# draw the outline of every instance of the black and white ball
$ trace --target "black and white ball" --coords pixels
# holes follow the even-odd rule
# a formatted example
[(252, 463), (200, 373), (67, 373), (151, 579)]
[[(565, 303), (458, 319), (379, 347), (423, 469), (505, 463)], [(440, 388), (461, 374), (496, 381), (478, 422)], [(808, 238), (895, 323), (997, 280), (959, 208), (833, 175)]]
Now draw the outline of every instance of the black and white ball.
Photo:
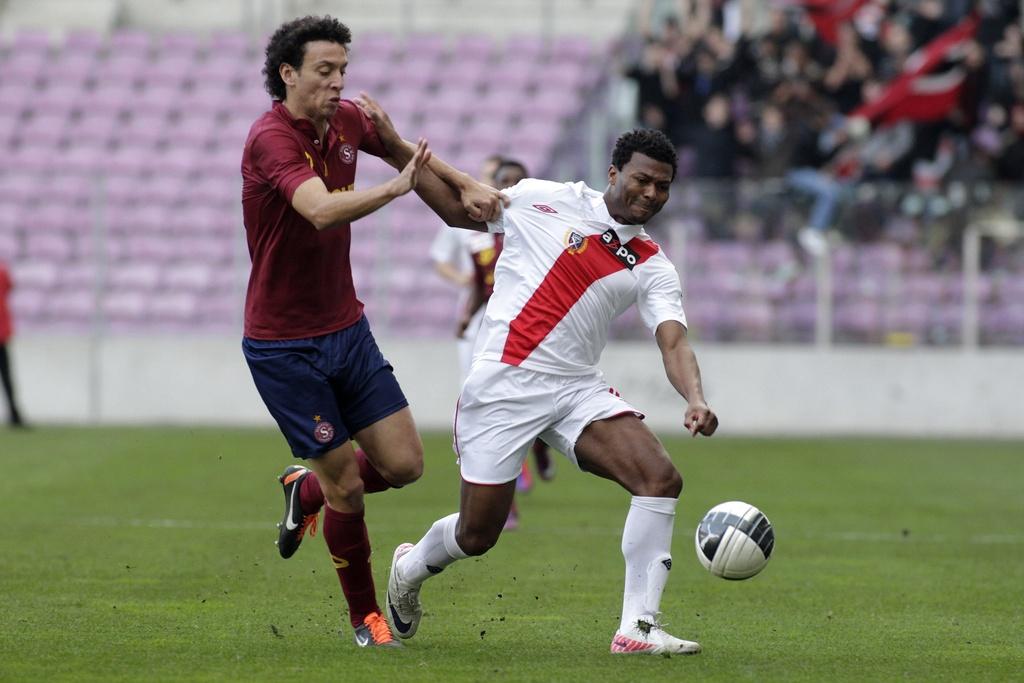
[(747, 579), (757, 574), (764, 568), (771, 556), (774, 545), (774, 532), (772, 524), (759, 509), (745, 502), (729, 501), (715, 506), (703, 517), (696, 531), (695, 540), (697, 556), (703, 566), (713, 575), (732, 580)]

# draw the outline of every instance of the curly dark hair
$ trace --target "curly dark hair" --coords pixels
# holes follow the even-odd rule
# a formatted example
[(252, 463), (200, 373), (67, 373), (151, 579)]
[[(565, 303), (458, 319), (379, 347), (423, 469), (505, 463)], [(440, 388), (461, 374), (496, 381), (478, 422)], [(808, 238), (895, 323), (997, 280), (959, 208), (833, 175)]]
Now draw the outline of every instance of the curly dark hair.
[(672, 180), (676, 177), (678, 160), (675, 148), (669, 139), (662, 132), (652, 129), (635, 129), (621, 135), (616, 141), (613, 149), (611, 163), (620, 171), (630, 160), (636, 151), (658, 161), (670, 164), (672, 168)]
[(265, 89), (274, 99), (283, 101), (286, 97), (286, 86), (280, 75), (280, 66), (287, 63), (296, 69), (300, 69), (304, 59), (306, 43), (319, 40), (337, 43), (347, 47), (351, 40), (351, 33), (348, 27), (333, 17), (306, 16), (286, 23), (279, 27), (269, 40), (265, 52), (266, 57), (263, 72), (265, 79)]

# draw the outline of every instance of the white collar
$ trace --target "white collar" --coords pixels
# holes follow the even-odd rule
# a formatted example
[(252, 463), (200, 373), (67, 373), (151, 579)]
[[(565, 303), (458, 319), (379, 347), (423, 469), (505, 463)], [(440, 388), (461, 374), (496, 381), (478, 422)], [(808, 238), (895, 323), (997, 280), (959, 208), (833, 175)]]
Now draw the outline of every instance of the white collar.
[(603, 193), (587, 188), (590, 192), (587, 197), (593, 218), (604, 225), (613, 229), (621, 242), (625, 243), (643, 232), (645, 226), (637, 224), (622, 224), (612, 217), (605, 202)]

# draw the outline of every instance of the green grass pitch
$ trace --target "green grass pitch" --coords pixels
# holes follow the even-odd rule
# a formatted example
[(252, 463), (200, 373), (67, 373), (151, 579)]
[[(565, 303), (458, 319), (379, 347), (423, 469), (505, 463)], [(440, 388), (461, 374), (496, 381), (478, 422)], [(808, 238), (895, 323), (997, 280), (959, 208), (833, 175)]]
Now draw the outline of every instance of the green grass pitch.
[[(213, 429), (89, 429), (42, 427), (29, 432), (0, 432), (0, 512), (0, 680), (473, 681), (765, 681), (1024, 680), (1024, 443), (861, 439), (811, 440), (735, 439), (665, 440), (686, 482), (677, 516), (673, 571), (662, 606), (669, 632), (701, 641), (706, 651), (694, 657), (613, 658), (607, 651), (618, 620), (623, 570), (619, 542), (629, 497), (615, 485), (572, 470), (561, 460), (557, 478), (521, 498), (522, 529), (505, 535), (488, 556), (459, 563), (428, 583), (423, 592), (426, 615), (416, 638), (402, 651), (365, 651), (354, 648), (338, 585), (320, 536), (306, 540), (294, 559), (281, 561), (273, 544), (283, 504), (276, 476), (291, 460), (279, 435), (272, 431)], [(446, 436), (426, 436), (426, 475), (413, 486), (368, 497), (368, 518), (381, 600), (392, 549), (399, 542), (418, 539), (433, 520), (456, 509), (458, 477)], [(694, 554), (693, 531), (704, 510), (731, 498), (760, 506), (777, 528), (776, 553), (764, 573), (746, 582), (727, 582), (704, 573)]]

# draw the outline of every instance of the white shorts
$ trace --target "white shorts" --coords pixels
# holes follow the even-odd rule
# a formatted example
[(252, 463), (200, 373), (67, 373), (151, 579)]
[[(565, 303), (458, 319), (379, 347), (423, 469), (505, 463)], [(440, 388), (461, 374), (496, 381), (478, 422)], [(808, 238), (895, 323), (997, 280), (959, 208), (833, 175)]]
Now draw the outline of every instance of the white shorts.
[(562, 453), (579, 468), (574, 446), (584, 429), (592, 422), (622, 414), (642, 415), (605, 382), (601, 373), (584, 376), (564, 376), (538, 372), (499, 362), (482, 360), (476, 362), (463, 388), (456, 410), (454, 428), (454, 448), (458, 457), (462, 478), (467, 482), (479, 484), (502, 484), (516, 479), (531, 445), (538, 437)]

